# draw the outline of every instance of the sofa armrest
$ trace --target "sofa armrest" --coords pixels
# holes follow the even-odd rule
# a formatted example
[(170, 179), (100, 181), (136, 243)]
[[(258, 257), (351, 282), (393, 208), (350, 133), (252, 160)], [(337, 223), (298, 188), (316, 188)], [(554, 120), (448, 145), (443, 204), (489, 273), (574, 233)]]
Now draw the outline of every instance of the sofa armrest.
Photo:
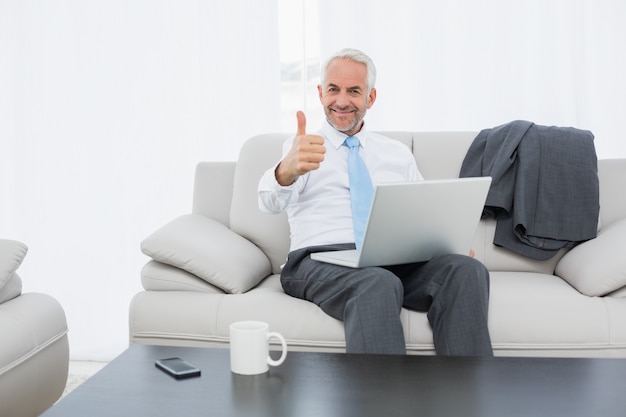
[(626, 285), (626, 257), (623, 250), (626, 239), (626, 217), (601, 229), (596, 238), (583, 243), (575, 247), (561, 258), (556, 267), (555, 274), (563, 279), (583, 294), (590, 296), (603, 296)]
[(141, 242), (141, 251), (156, 261), (182, 269), (229, 293), (243, 293), (254, 287), (271, 272), (270, 262), (266, 255), (254, 244), (230, 230), (219, 221), (196, 214), (190, 214), (179, 217), (161, 228)]
[(69, 359), (68, 327), (64, 310), (58, 301), (50, 295), (41, 293), (26, 293), (2, 304), (0, 308), (0, 333), (2, 337), (0, 344), (0, 416), (34, 416), (39, 415), (52, 405), (62, 394), (67, 382)]
[(196, 169), (194, 183), (193, 208), (191, 213), (202, 215), (214, 219), (229, 227), (230, 210), (233, 192), (233, 184), (236, 162), (231, 162), (201, 162), (197, 164)]

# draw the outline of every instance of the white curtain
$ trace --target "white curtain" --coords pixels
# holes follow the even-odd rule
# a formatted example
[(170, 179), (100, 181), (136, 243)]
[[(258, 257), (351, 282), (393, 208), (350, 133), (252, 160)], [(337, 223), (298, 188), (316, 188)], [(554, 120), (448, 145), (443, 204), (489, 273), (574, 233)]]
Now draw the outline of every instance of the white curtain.
[(343, 47), (357, 47), (372, 56), (378, 68), (378, 100), (367, 116), (371, 128), (387, 130), (478, 130), (518, 119), (524, 119), (547, 125), (571, 126), (591, 130), (596, 136), (595, 144), (600, 158), (626, 157), (626, 143), (623, 139), (623, 123), (626, 106), (626, 23), (626, 3), (622, 0), (481, 0), (477, 1), (451, 0), (434, 1), (426, 0), (319, 0), (320, 53), (323, 57)]
[(202, 160), (234, 160), (243, 141), (253, 134), (280, 130), (280, 78), (276, 1), (247, 0), (224, 1), (124, 0), (94, 1), (76, 0), (0, 0), (0, 237), (21, 240), (31, 248), (19, 271), (26, 291), (48, 292), (64, 305), (69, 322), (72, 357), (78, 359), (110, 358), (128, 345), (128, 307), (132, 296), (141, 289), (139, 272), (147, 259), (138, 249), (141, 240), (174, 217), (190, 212), (195, 163)]

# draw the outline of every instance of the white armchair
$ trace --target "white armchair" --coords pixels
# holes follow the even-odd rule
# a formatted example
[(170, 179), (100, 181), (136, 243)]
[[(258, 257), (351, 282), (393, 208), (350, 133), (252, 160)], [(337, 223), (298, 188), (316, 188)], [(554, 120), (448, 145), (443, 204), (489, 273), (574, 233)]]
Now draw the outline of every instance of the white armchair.
[(67, 380), (69, 361), (68, 329), (64, 311), (60, 304), (49, 295), (37, 293), (22, 294), (22, 281), (16, 272), (27, 252), (27, 247), (22, 243), (12, 240), (0, 240), (0, 341), (0, 417), (26, 417), (37, 416), (53, 404), (62, 395)]

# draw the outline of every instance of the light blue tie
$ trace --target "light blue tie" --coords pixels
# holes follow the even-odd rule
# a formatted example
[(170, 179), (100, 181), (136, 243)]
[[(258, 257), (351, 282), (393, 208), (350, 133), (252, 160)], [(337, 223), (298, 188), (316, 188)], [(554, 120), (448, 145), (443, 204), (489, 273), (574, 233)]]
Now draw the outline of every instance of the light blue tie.
[(362, 242), (367, 219), (373, 194), (373, 185), (366, 166), (359, 154), (360, 141), (357, 137), (351, 136), (345, 139), (344, 144), (349, 148), (348, 163), (348, 170), (352, 212), (356, 247), (360, 249)]

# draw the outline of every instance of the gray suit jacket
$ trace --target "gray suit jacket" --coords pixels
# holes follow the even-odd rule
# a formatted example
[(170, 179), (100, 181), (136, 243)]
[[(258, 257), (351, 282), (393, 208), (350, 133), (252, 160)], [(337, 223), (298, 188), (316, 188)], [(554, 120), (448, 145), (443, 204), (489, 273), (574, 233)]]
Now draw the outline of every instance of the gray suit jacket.
[(542, 260), (550, 258), (560, 249), (594, 238), (597, 231), (599, 208), (599, 186), (597, 172), (597, 160), (592, 132), (571, 128), (540, 126), (528, 121), (514, 121), (494, 128), (482, 130), (474, 140), (467, 152), (460, 173), (460, 177), (491, 176), (492, 180), (483, 215), (495, 217), (497, 222), (494, 244), (507, 248), (523, 255)]

